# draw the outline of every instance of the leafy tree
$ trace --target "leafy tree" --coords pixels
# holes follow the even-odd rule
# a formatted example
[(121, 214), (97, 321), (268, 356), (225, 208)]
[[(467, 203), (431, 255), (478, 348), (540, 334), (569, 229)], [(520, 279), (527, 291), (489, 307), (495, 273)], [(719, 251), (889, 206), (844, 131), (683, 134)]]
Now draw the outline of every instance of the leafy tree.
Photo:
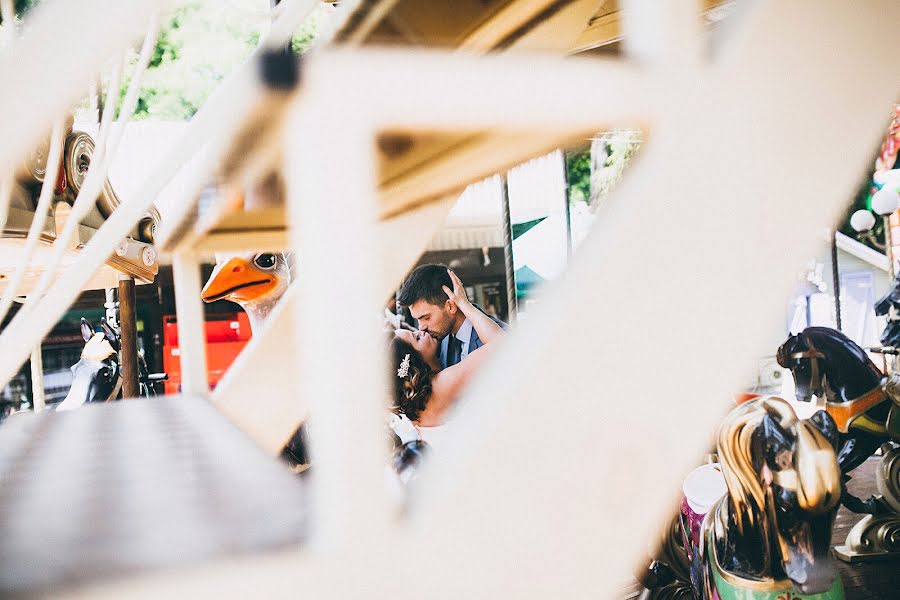
[(579, 202), (589, 203), (590, 199), (590, 172), (591, 158), (590, 147), (566, 153), (566, 173), (569, 191), (569, 199), (570, 203)]
[[(179, 0), (168, 15), (160, 31), (155, 48), (141, 83), (141, 88), (133, 119), (188, 120), (196, 113), (219, 83), (236, 67), (245, 61), (258, 45), (261, 21), (246, 18), (246, 14), (234, 9), (232, 3), (223, 3), (219, 0)], [(292, 39), (292, 49), (297, 53), (305, 52), (315, 39), (321, 23), (327, 16), (327, 7), (312, 13)], [(137, 57), (136, 51), (130, 56), (130, 67), (120, 91), (120, 98), (124, 98)]]
[(640, 146), (640, 139), (633, 131), (623, 130), (615, 130), (602, 134), (592, 142), (591, 147), (568, 153), (566, 157), (566, 164), (570, 203), (583, 202), (594, 209), (603, 203), (621, 177), (627, 165)]

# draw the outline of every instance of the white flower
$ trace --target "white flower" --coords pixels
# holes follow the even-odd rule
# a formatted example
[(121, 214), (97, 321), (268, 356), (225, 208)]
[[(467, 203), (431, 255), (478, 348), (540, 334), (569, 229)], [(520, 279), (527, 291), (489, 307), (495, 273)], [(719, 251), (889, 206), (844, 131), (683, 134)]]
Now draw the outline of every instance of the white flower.
[(408, 352), (401, 363), (399, 368), (397, 372), (398, 377), (404, 378), (408, 375), (410, 364), (410, 355)]

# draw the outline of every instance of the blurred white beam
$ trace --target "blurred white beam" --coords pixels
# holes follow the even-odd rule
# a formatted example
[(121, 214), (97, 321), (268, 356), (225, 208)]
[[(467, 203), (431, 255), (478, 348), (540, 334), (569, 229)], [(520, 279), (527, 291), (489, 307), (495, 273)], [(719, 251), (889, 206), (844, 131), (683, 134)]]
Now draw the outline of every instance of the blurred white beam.
[(661, 69), (675, 68), (673, 75), (682, 77), (686, 75), (684, 69), (694, 67), (700, 62), (702, 47), (702, 36), (700, 18), (700, 0), (675, 0), (661, 3), (657, 0), (622, 0), (621, 23), (623, 42), (628, 57), (640, 64)]
[(44, 410), (46, 406), (43, 373), (43, 366), (41, 348), (40, 343), (32, 351), (30, 363), (32, 390), (33, 405), (32, 407), (35, 412)]
[(202, 283), (200, 277), (200, 266), (196, 255), (188, 252), (178, 252), (173, 255), (172, 262), (178, 330), (179, 354), (182, 378), (181, 392), (186, 395), (206, 395), (209, 391), (207, 373), (205, 322), (201, 298)]
[(313, 93), (308, 101), (301, 102), (289, 119), (285, 138), (285, 174), (292, 242), (302, 283), (298, 291), (295, 333), (301, 357), (294, 370), (299, 383), (300, 397), (310, 405), (309, 451), (314, 462), (311, 510), (315, 517), (311, 542), (321, 553), (343, 553), (359, 547), (375, 548), (388, 529), (390, 509), (383, 473), (388, 456), (385, 429), (387, 401), (385, 365), (378, 359), (385, 346), (378, 320), (385, 298), (379, 296), (379, 282), (383, 267), (383, 258), (376, 234), (378, 215), (375, 187), (376, 156), (372, 130), (351, 112), (334, 110)]
[[(384, 49), (328, 49), (309, 57), (304, 66), (304, 90), (330, 96), (333, 106), (349, 96), (361, 99), (359, 110), (375, 117), (380, 128), (402, 127), (427, 130), (475, 131), (485, 129), (516, 129), (524, 131), (557, 132), (561, 129), (579, 130), (587, 124), (599, 126), (617, 123), (642, 123), (651, 118), (670, 91), (640, 69), (615, 61), (581, 58), (549, 57), (541, 54), (511, 53), (478, 57), (441, 51)], [(566, 93), (575, 84), (578, 93)], [(389, 89), (391, 94), (377, 93)]]

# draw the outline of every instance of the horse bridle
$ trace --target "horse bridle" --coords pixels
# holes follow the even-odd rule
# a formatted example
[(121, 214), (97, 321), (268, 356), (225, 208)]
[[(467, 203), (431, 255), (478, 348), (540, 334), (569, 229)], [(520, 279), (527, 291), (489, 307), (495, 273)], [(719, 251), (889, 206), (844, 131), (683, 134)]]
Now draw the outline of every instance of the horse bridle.
[(811, 363), (810, 392), (821, 398), (824, 393), (824, 385), (820, 376), (819, 359), (824, 359), (825, 355), (817, 350), (811, 349), (792, 353), (788, 356), (798, 362), (802, 359), (809, 359)]
[(116, 381), (110, 393), (106, 399), (106, 401), (114, 400), (117, 396), (122, 387), (124, 379), (122, 375), (120, 365), (116, 362)]

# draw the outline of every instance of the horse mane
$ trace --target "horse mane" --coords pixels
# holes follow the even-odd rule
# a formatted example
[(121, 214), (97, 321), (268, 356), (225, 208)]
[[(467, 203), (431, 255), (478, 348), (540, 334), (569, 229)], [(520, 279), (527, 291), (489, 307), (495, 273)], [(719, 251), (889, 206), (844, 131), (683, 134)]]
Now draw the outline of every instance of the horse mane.
[(726, 418), (719, 431), (718, 446), (718, 453), (727, 487), (735, 522), (739, 533), (743, 534), (749, 528), (767, 528), (766, 507), (766, 494), (752, 458), (753, 435), (767, 414), (777, 418), (784, 426), (789, 427), (798, 421), (794, 411), (785, 400), (772, 396), (751, 401), (732, 411)]
[(863, 347), (842, 332), (828, 327), (816, 326), (810, 326), (805, 329), (797, 336), (808, 349), (823, 352), (827, 347), (848, 352), (863, 361), (870, 369), (878, 371), (877, 367)]

